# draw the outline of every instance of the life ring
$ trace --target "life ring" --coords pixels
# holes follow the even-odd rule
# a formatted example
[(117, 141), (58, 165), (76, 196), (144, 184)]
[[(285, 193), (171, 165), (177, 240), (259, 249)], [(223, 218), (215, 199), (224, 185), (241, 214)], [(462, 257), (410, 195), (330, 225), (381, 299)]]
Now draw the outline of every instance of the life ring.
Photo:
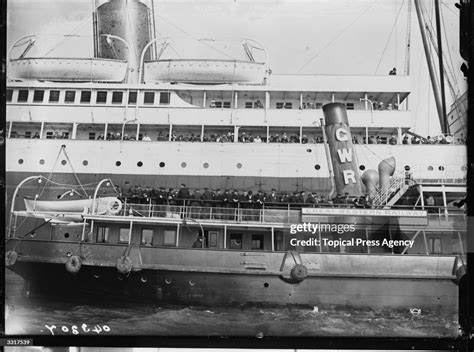
[(308, 275), (308, 271), (306, 267), (304, 265), (300, 264), (296, 264), (292, 269), (290, 274), (293, 279), (299, 282), (303, 281)]
[(82, 265), (82, 261), (80, 257), (78, 256), (71, 256), (67, 261), (65, 265), (68, 272), (72, 274), (77, 274), (80, 270)]
[(127, 256), (123, 256), (118, 259), (117, 260), (117, 265), (116, 263), (117, 271), (121, 274), (126, 275), (130, 273), (133, 267), (131, 259)]
[(5, 257), (5, 261), (6, 267), (12, 267), (16, 262), (18, 255), (16, 251), (12, 250), (8, 251), (7, 250)]
[(111, 199), (107, 204), (107, 210), (109, 214), (113, 215), (117, 214), (121, 211), (122, 207), (122, 202), (118, 199)]

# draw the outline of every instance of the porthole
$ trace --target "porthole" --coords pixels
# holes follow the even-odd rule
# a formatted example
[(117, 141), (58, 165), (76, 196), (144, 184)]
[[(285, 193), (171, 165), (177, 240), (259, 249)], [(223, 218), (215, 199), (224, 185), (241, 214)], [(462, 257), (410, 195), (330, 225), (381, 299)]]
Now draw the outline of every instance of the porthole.
[(203, 167), (205, 168), (209, 168), (209, 163), (205, 162), (204, 164), (203, 162)]
[(428, 168), (428, 171), (433, 171), (433, 166), (428, 166), (427, 170)]
[(45, 164), (45, 160), (44, 159), (40, 159), (39, 162), (40, 165), (44, 165)]
[(182, 168), (186, 168), (187, 164), (186, 162), (182, 162), (181, 165)]
[(146, 275), (142, 275), (140, 279), (140, 280), (142, 283), (146, 283), (148, 280), (147, 276)]
[(310, 149), (305, 150), (309, 153), (311, 153), (313, 151)]
[(121, 162), (120, 161), (116, 161), (115, 165), (118, 167), (121, 166)]
[(266, 288), (270, 287), (269, 286), (269, 285), (266, 281), (264, 284), (265, 289)]
[(404, 168), (405, 171), (410, 171), (410, 166), (409, 165), (405, 165)]
[(88, 165), (88, 161), (87, 160), (83, 160), (83, 165), (86, 166)]
[(320, 170), (321, 166), (318, 164), (317, 164), (313, 167), (317, 170)]
[(24, 160), (23, 159), (19, 159), (18, 162), (19, 164), (23, 164)]
[(164, 162), (160, 162), (159, 165), (161, 168), (165, 167), (165, 163)]
[(365, 170), (365, 165), (360, 165), (359, 168), (362, 172), (363, 171)]
[(69, 233), (65, 233), (64, 236), (65, 238), (69, 238), (70, 234), (69, 236)]
[(438, 170), (439, 168), (439, 171), (444, 171), (445, 170), (444, 166), (439, 166)]
[(67, 163), (67, 161), (66, 160), (62, 160), (61, 163), (62, 165), (66, 165)]
[(140, 167), (144, 166), (143, 165), (143, 162), (139, 161), (138, 163), (137, 161), (137, 166)]
[(243, 163), (237, 163), (236, 166), (238, 169), (241, 169), (243, 165), (241, 164)]

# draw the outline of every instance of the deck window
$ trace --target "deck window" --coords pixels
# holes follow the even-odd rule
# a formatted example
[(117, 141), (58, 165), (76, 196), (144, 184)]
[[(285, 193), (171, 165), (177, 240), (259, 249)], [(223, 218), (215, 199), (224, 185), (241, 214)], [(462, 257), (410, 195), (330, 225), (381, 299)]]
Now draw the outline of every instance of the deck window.
[(6, 93), (6, 100), (7, 102), (11, 102), (12, 100), (13, 95), (13, 91), (12, 89), (8, 89)]
[(248, 109), (252, 109), (253, 107), (253, 102), (245, 102), (245, 108)]
[(276, 109), (282, 109), (284, 107), (284, 103), (282, 102), (276, 102)]
[(231, 104), (230, 101), (224, 101), (223, 104), (223, 108), (231, 108)]
[(119, 243), (128, 243), (129, 241), (130, 232), (130, 228), (120, 228), (119, 233)]
[(223, 104), (222, 106), (222, 101), (216, 101), (215, 104), (215, 108), (222, 108)]
[(287, 102), (284, 104), (284, 108), (287, 109), (292, 109), (292, 104), (291, 102)]
[(112, 94), (112, 103), (117, 104), (121, 104), (123, 100), (123, 92), (115, 91)]
[(130, 91), (128, 97), (128, 104), (133, 104), (133, 105), (137, 103), (137, 91)]
[(91, 91), (82, 91), (81, 94), (80, 102), (83, 103), (90, 103), (91, 101)]
[(99, 243), (105, 243), (109, 242), (109, 227), (103, 226), (99, 226), (97, 229), (97, 238), (96, 242)]
[(89, 132), (89, 140), (95, 140), (96, 138), (96, 133), (94, 132)]
[(142, 245), (148, 246), (152, 246), (153, 234), (153, 230), (151, 229), (142, 229), (141, 242)]
[(230, 237), (230, 244), (229, 248), (232, 249), (242, 249), (242, 234), (231, 234)]
[(51, 90), (49, 96), (49, 102), (51, 103), (55, 103), (59, 102), (60, 95), (60, 91), (58, 90)]
[(147, 104), (154, 104), (155, 94), (154, 92), (145, 92), (144, 95), (144, 103)]
[(251, 244), (251, 249), (254, 250), (263, 250), (264, 248), (264, 235), (260, 234), (256, 235), (252, 235)]
[(25, 131), (24, 138), (29, 138), (27, 139), (31, 138), (31, 131)]
[(323, 104), (319, 102), (315, 102), (317, 103), (315, 105), (316, 109), (321, 109)]
[(18, 95), (18, 102), (27, 102), (28, 98), (29, 92), (28, 90), (19, 90)]
[(442, 245), (441, 238), (429, 238), (429, 249), (431, 254), (441, 254), (442, 252)]
[(65, 94), (65, 102), (68, 103), (74, 103), (75, 99), (76, 93), (75, 91), (66, 91)]
[(34, 91), (33, 102), (38, 102), (42, 103), (44, 98), (44, 90), (36, 90)]
[(354, 110), (354, 103), (346, 103), (346, 109), (349, 110)]
[(159, 103), (162, 104), (166, 104), (166, 105), (170, 104), (170, 92), (160, 92), (160, 99)]
[(96, 103), (105, 104), (107, 100), (107, 91), (99, 91), (97, 92)]
[(208, 247), (211, 248), (217, 248), (218, 246), (218, 239), (217, 241), (218, 236), (218, 232), (216, 231), (209, 231), (208, 236)]
[(176, 231), (174, 230), (164, 230), (163, 243), (166, 246), (175, 246), (176, 244)]

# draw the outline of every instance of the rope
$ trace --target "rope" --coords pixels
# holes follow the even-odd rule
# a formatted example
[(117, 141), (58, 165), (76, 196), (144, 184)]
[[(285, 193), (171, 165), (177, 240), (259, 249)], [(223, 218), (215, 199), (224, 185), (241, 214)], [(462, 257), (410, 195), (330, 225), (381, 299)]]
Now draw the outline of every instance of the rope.
[[(395, 29), (398, 22), (398, 19), (400, 15), (402, 8), (403, 8), (404, 0), (403, 0), (397, 15), (393, 24), (389, 35), (384, 48), (382, 54), (380, 58), (376, 69), (374, 73), (375, 74), (376, 74), (380, 66), (382, 60), (387, 48), (394, 30)], [(395, 42), (395, 48), (397, 45), (396, 44)]]
[(81, 183), (77, 174), (73, 167), (73, 166), (70, 160), (65, 148), (62, 148), (65, 156), (73, 172), (75, 178), (81, 188), (86, 196), (88, 196), (88, 194), (85, 190)]
[(353, 25), (371, 8), (373, 7), (373, 6), (377, 1), (378, 0), (374, 0), (356, 19), (347, 26), (338, 34), (328, 42), (325, 46), (298, 69), (298, 73), (316, 58), (326, 49), (330, 46), (340, 37)]
[(52, 169), (49, 175), (46, 179), (47, 181), (43, 186), (43, 187), (40, 192), (39, 196), (41, 196), (43, 193), (45, 189), (47, 184), (53, 173), (60, 156), (61, 152), (63, 148), (62, 146), (59, 152), (56, 159)]

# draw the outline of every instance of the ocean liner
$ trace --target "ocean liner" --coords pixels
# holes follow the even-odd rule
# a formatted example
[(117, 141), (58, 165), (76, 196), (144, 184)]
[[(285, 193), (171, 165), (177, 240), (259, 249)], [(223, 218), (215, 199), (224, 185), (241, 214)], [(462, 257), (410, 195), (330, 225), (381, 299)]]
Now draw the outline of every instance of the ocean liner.
[(166, 58), (171, 39), (155, 37), (153, 7), (139, 0), (109, 0), (96, 7), (93, 14), (94, 56), (89, 58), (27, 56), (36, 41), (36, 35), (25, 36), (13, 43), (8, 53), (6, 164), (7, 201), (6, 266), (25, 279), (24, 294), (39, 292), (83, 297), (87, 294), (110, 298), (168, 303), (216, 305), (292, 305), (422, 309), (458, 314), (459, 282), (465, 270), (466, 220), (462, 205), (466, 190), (466, 152), (461, 132), (428, 139), (411, 132), (414, 114), (409, 108), (410, 76), (282, 75), (272, 74), (264, 46), (252, 39), (241, 39), (245, 59)]

